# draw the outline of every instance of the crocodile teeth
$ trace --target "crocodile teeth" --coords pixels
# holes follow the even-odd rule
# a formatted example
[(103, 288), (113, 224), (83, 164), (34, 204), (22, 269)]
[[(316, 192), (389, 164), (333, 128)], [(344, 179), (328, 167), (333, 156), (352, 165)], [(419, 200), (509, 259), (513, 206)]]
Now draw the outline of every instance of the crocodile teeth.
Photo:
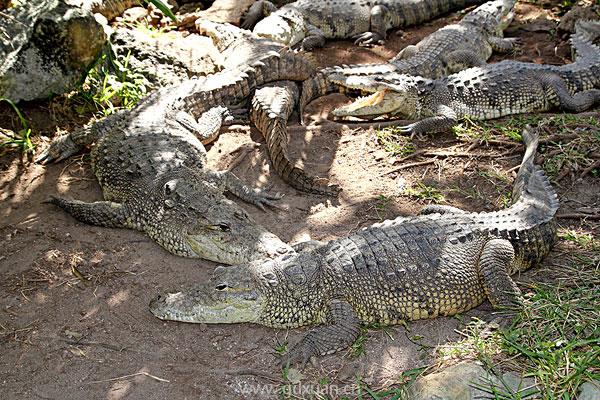
[(388, 90), (384, 89), (378, 91), (371, 95), (357, 100), (348, 106), (348, 111), (353, 111), (363, 107), (377, 105), (383, 101), (384, 97)]

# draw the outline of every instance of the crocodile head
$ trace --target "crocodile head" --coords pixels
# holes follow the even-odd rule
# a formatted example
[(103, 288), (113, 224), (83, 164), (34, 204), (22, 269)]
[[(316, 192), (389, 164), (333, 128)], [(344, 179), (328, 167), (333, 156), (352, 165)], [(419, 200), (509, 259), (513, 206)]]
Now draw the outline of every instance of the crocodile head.
[(198, 19), (195, 24), (199, 33), (210, 37), (214, 44), (221, 53), (241, 37), (245, 35), (248, 36), (252, 36), (249, 32), (228, 23), (219, 23), (204, 19)]
[(337, 117), (351, 116), (370, 119), (384, 115), (399, 116), (410, 119), (414, 119), (419, 117), (417, 104), (421, 88), (425, 86), (433, 86), (433, 81), (424, 78), (394, 73), (371, 75), (354, 75), (332, 74), (327, 78), (334, 83), (352, 89), (356, 89), (369, 94), (360, 98), (347, 105), (334, 109), (332, 113)]
[(293, 9), (289, 9), (284, 13), (274, 13), (258, 22), (254, 28), (253, 33), (261, 37), (269, 39), (288, 46), (294, 46), (305, 38), (306, 34), (307, 28), (303, 15), (299, 12)]
[(190, 172), (175, 171), (155, 181), (156, 205), (151, 216), (152, 222), (144, 230), (161, 245), (171, 252), (187, 257), (195, 257), (228, 264), (236, 264), (259, 258), (272, 257), (285, 253), (291, 249), (287, 244), (253, 220), (244, 209), (225, 197), (215, 183), (206, 180)]
[(461, 22), (464, 23), (470, 23), (480, 27), (490, 34), (495, 35), (502, 36), (502, 33), (512, 21), (514, 17), (513, 9), (516, 2), (516, 0), (492, 0), (481, 5), (466, 15)]
[(194, 323), (233, 323), (256, 322), (261, 314), (264, 299), (255, 282), (253, 273), (247, 264), (227, 267), (217, 267), (212, 276), (207, 282), (185, 291), (160, 295), (153, 299), (150, 303), (150, 309), (153, 314), (160, 319)]

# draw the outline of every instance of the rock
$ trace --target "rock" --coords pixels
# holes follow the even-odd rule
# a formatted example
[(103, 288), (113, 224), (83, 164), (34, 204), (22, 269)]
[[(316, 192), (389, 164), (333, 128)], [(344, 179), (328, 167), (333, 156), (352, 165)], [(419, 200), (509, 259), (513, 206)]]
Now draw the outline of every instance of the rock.
[(6, 10), (0, 17), (0, 57), (0, 97), (5, 97), (15, 101), (45, 98), (53, 94), (60, 94), (70, 91), (86, 72), (101, 51), (106, 41), (106, 36), (100, 23), (95, 20), (91, 12), (75, 1), (57, 0), (40, 0), (32, 2), (23, 2), (24, 5)]
[(530, 389), (534, 386), (534, 381), (530, 379), (523, 379), (518, 375), (511, 373), (504, 373), (501, 380), (489, 373), (476, 363), (472, 362), (463, 362), (434, 373), (419, 378), (408, 390), (408, 399), (413, 400), (460, 400), (493, 399), (494, 395), (490, 393), (490, 388), (496, 387), (499, 394), (519, 394), (521, 399), (535, 399), (535, 393), (530, 393)]
[(136, 29), (118, 28), (111, 38), (115, 54), (124, 58), (129, 54), (128, 65), (131, 69), (141, 74), (153, 85), (158, 85), (162, 86), (179, 82), (194, 76), (203, 76), (220, 70), (221, 57), (209, 38), (203, 36), (174, 31), (163, 33), (158, 33)]
[(600, 7), (595, 6), (589, 7), (578, 6), (571, 8), (560, 20), (558, 25), (558, 29), (565, 32), (574, 33), (575, 31), (575, 25), (576, 21), (581, 20), (596, 20), (600, 19), (598, 12), (600, 11)]
[(577, 400), (595, 400), (600, 399), (600, 380), (594, 380), (596, 381), (587, 382), (583, 383), (580, 387), (579, 395), (577, 396)]
[(123, 21), (133, 22), (142, 20), (148, 15), (148, 11), (146, 8), (142, 7), (133, 7), (124, 11), (122, 18)]
[(199, 18), (207, 19), (214, 22), (219, 22), (223, 23), (227, 22), (235, 25), (239, 25), (242, 17), (248, 9), (254, 2), (254, 0), (215, 0), (211, 7), (205, 10), (184, 15), (180, 19), (179, 26), (189, 27), (194, 26), (194, 22)]

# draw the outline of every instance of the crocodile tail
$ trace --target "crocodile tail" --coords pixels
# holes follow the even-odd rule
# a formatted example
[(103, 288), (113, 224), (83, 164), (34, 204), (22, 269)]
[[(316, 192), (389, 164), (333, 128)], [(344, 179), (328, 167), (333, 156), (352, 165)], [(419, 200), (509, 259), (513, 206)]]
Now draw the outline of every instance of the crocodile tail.
[(252, 99), (251, 114), (251, 120), (257, 128), (264, 136), (273, 168), (281, 178), (295, 188), (305, 192), (333, 195), (340, 191), (336, 185), (327, 186), (327, 180), (318, 178), (310, 175), (300, 168), (296, 167), (289, 158), (287, 152), (288, 137), (287, 132), (287, 121), (294, 109), (298, 96), (298, 89), (295, 83), (288, 81), (281, 81), (258, 90)]
[(333, 93), (337, 92), (338, 86), (328, 81), (326, 70), (323, 70), (318, 72), (313, 76), (303, 82), (301, 92), (299, 103), (299, 116), (301, 125), (305, 125), (304, 116), (304, 109), (309, 103), (317, 98)]
[(392, 22), (395, 27), (413, 26), (433, 19), (441, 15), (454, 10), (462, 9), (474, 5), (478, 5), (484, 2), (483, 0), (419, 0), (421, 1), (393, 2), (389, 2), (388, 7), (392, 9), (392, 17), (398, 20)]

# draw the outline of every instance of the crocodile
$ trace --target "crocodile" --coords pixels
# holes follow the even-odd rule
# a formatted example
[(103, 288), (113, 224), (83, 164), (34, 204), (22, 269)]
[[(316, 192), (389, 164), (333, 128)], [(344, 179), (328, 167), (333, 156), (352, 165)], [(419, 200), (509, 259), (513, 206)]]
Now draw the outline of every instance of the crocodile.
[(474, 213), (447, 206), (428, 206), (417, 216), (401, 217), (373, 225), (345, 238), (336, 239), (317, 247), (269, 260), (255, 260), (249, 263), (228, 267), (218, 266), (209, 281), (183, 291), (158, 295), (150, 301), (150, 311), (159, 319), (198, 323), (254, 323), (276, 328), (293, 328), (315, 324), (303, 338), (291, 347), (285, 361), (305, 363), (310, 357), (331, 353), (348, 347), (359, 335), (361, 324), (394, 325), (404, 321), (453, 315), (475, 307), (487, 299), (497, 309), (503, 309), (505, 319), (522, 308), (523, 298), (511, 275), (540, 262), (549, 251), (556, 239), (555, 215), (559, 205), (557, 196), (543, 171), (534, 161), (538, 138), (537, 131), (525, 129), (522, 134), (526, 150), (514, 184), (512, 205), (506, 209), (493, 212)]
[(384, 115), (397, 116), (418, 121), (398, 129), (402, 132), (414, 135), (446, 131), (458, 123), (459, 119), (466, 117), (476, 120), (487, 120), (515, 114), (547, 111), (555, 107), (571, 112), (582, 112), (600, 103), (600, 47), (593, 44), (591, 31), (600, 31), (600, 23), (591, 21), (578, 23), (579, 31), (570, 38), (577, 55), (575, 63), (558, 66), (512, 61), (505, 61), (472, 68), (438, 79), (433, 79), (396, 73), (389, 73), (371, 76), (328, 77), (335, 83), (372, 94), (334, 110), (333, 115), (337, 117), (353, 116), (369, 119)]
[(310, 50), (324, 45), (326, 39), (337, 39), (354, 38), (356, 44), (366, 45), (379, 43), (384, 40), (389, 29), (415, 25), (432, 19), (450, 11), (481, 3), (479, 0), (334, 0), (322, 1), (300, 0), (285, 5), (278, 10), (274, 4), (265, 0), (259, 0), (250, 7), (241, 26), (247, 29), (252, 29), (255, 34), (292, 46), (298, 45), (305, 50)]
[(512, 22), (515, 0), (492, 0), (481, 5), (471, 11), (458, 23), (445, 26), (422, 39), (415, 45), (407, 46), (388, 62), (382, 63), (336, 66), (324, 68), (303, 83), (302, 97), (299, 104), (301, 119), (307, 104), (318, 97), (337, 92), (348, 94), (353, 93), (343, 85), (336, 84), (333, 80), (342, 82), (348, 76), (365, 75), (373, 76), (393, 72), (419, 76), (433, 79), (443, 77), (470, 67), (483, 65), (493, 52), (511, 52), (520, 40), (516, 38), (502, 38), (503, 30)]
[[(314, 70), (311, 61), (294, 52), (283, 49), (274, 51), (256, 46), (248, 49), (248, 53), (238, 53), (246, 61), (235, 68), (229, 68), (203, 78), (186, 80), (178, 84), (158, 89), (144, 98), (133, 109), (121, 111), (95, 123), (57, 138), (36, 160), (42, 163), (61, 160), (95, 143), (91, 153), (93, 170), (102, 188), (105, 201), (89, 203), (55, 197), (48, 200), (83, 222), (108, 227), (123, 227), (141, 230), (168, 251), (184, 257), (197, 257), (228, 264), (233, 264), (264, 257), (272, 257), (292, 250), (284, 242), (251, 219), (243, 209), (223, 195), (225, 190), (261, 208), (274, 205), (279, 197), (247, 186), (229, 171), (212, 171), (206, 168), (206, 152), (203, 144), (215, 140), (224, 119), (233, 118), (230, 112), (240, 102), (250, 97), (256, 87), (267, 82), (282, 80), (305, 80)], [(231, 37), (232, 41), (248, 42), (246, 37)]]
[[(275, 171), (282, 179), (296, 189), (306, 192), (331, 195), (335, 195), (340, 189), (335, 185), (328, 185), (327, 179), (312, 176), (296, 166), (288, 157), (287, 148), (288, 139), (286, 122), (296, 107), (299, 96), (299, 87), (294, 81), (282, 81), (267, 84), (257, 89), (252, 96), (248, 97), (249, 103), (237, 111), (238, 120), (244, 120), (244, 114), (248, 113), (251, 121), (263, 135), (267, 144), (267, 150)], [(224, 67), (230, 69), (240, 68), (251, 55), (267, 51), (276, 52), (283, 51), (284, 45), (267, 39), (258, 37), (250, 32), (228, 24), (220, 24), (202, 20), (197, 24), (198, 31), (211, 37), (214, 45), (224, 56)], [(304, 54), (306, 60), (313, 60), (308, 55)], [(314, 74), (314, 69), (305, 72)]]

